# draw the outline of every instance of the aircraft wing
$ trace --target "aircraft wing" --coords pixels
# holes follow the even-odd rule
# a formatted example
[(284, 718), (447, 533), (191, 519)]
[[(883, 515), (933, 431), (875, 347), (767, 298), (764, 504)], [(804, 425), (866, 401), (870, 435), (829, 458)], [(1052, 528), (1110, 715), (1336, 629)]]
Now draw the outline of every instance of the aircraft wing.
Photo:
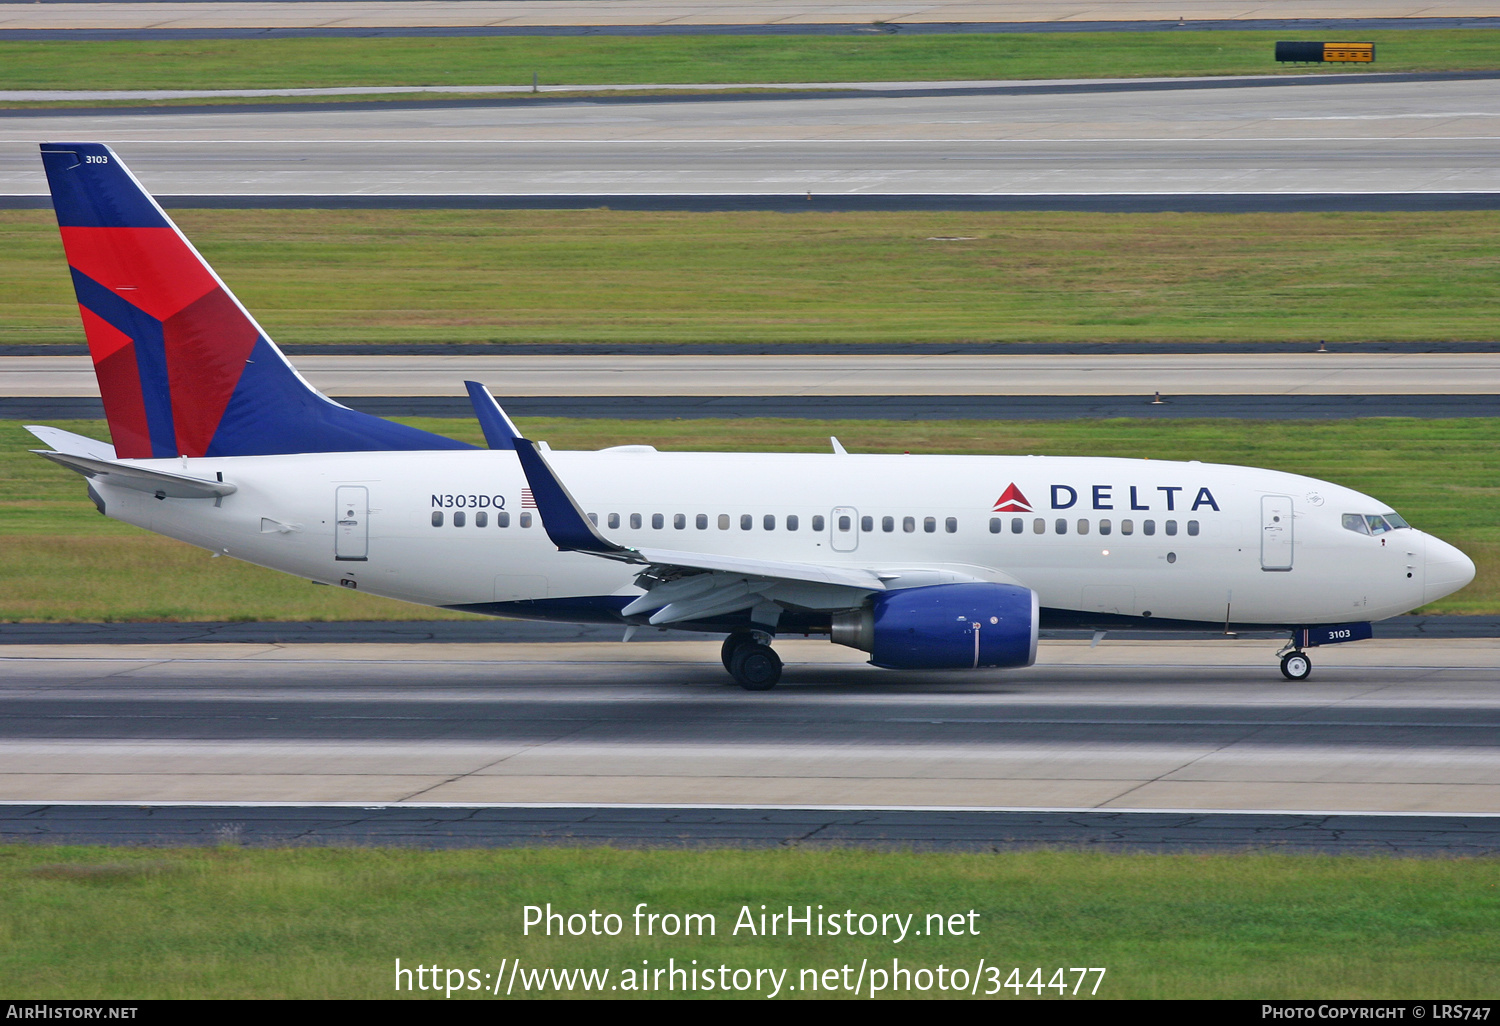
[(234, 493), (238, 489), (234, 484), (181, 475), (109, 460), (47, 450), (30, 450), (36, 454), (92, 479), (97, 478), (119, 486), (153, 494), (159, 498), (217, 498)]
[(875, 591), (884, 590), (885, 584), (875, 572), (858, 568), (661, 549), (625, 547), (602, 536), (538, 450), (536, 443), (518, 436), (512, 440), (548, 536), (561, 551), (575, 551), (636, 564), (754, 576), (815, 584), (829, 584)]
[(867, 569), (785, 561), (779, 561), (649, 548), (628, 549), (639, 557), (638, 562), (666, 568), (700, 569), (716, 572), (864, 589), (871, 592), (885, 590), (885, 584), (875, 572)]
[(864, 596), (887, 588), (880, 574), (866, 568), (762, 559), (697, 552), (623, 546), (603, 537), (562, 483), (533, 442), (518, 435), (511, 440), (531, 488), (545, 531), (560, 551), (574, 551), (642, 566), (636, 581), (649, 590), (621, 610), (626, 617), (650, 611), (649, 623), (663, 625), (751, 609), (751, 622), (774, 626), (782, 603), (821, 608), (846, 608), (859, 604)]

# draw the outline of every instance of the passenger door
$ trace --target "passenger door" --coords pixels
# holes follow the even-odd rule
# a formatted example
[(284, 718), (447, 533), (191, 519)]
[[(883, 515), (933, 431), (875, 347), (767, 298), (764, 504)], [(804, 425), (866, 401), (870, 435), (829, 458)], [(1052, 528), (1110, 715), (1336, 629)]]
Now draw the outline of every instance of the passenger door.
[(1262, 497), (1262, 526), (1261, 565), (1263, 570), (1281, 572), (1292, 570), (1294, 541), (1292, 500), (1289, 496), (1267, 495)]
[(368, 488), (361, 486), (339, 486), (336, 490), (335, 557), (337, 561), (368, 561)]

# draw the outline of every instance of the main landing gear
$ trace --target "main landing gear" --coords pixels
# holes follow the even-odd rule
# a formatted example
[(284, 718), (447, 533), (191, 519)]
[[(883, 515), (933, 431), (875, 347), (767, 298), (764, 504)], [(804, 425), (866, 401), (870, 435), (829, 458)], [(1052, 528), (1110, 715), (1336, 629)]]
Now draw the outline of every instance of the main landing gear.
[(758, 632), (734, 632), (724, 640), (721, 656), (724, 665), (734, 679), (742, 688), (752, 691), (762, 691), (772, 689), (780, 679), (783, 663), (770, 646), (770, 635)]
[(1283, 675), (1290, 681), (1303, 681), (1309, 677), (1312, 669), (1312, 664), (1309, 656), (1301, 650), (1294, 650), (1285, 653), (1281, 659), (1280, 668)]

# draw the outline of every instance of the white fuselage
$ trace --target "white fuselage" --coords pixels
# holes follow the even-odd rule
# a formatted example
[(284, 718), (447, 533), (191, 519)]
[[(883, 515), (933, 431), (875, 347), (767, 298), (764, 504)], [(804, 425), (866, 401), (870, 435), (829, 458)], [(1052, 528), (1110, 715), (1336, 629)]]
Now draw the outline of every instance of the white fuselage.
[[(1456, 548), (1409, 527), (1374, 536), (1342, 527), (1342, 514), (1381, 514), (1390, 507), (1345, 487), (1277, 471), (1192, 462), (1060, 457), (666, 453), (643, 448), (548, 454), (550, 463), (606, 537), (625, 545), (865, 568), (891, 575), (890, 588), (969, 579), (1020, 584), (1037, 591), (1043, 609), (1213, 623), (1294, 625), (1379, 620), (1451, 593), (1472, 578), (1473, 566)], [(634, 567), (585, 554), (558, 552), (523, 496), (526, 480), (511, 450), (331, 454), (137, 461), (141, 466), (234, 483), (238, 491), (219, 500), (168, 498), (97, 484), (112, 517), (224, 554), (313, 580), (433, 606), (467, 606), (535, 600), (638, 595)], [(854, 596), (834, 592), (805, 600), (810, 609), (853, 605)], [(1019, 498), (999, 501), (1012, 484)]]

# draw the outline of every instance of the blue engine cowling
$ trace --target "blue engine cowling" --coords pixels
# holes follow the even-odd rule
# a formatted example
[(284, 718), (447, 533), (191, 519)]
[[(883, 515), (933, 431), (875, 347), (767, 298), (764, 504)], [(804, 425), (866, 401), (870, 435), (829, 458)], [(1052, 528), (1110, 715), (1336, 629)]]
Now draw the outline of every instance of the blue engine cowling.
[(1038, 632), (1038, 600), (1035, 592), (1022, 586), (987, 583), (963, 583), (905, 589), (878, 593), (867, 607), (834, 616), (832, 641), (871, 652), (871, 663), (884, 668), (931, 669), (1028, 666), (1034, 664)]

